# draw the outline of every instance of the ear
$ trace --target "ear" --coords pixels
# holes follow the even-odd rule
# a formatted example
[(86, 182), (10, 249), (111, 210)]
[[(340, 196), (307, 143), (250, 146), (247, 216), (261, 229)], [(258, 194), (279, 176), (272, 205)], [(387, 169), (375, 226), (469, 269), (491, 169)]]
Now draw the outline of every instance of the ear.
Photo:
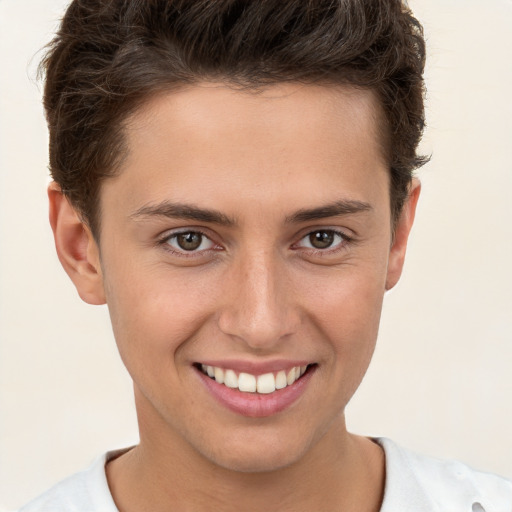
[(401, 275), (404, 263), (408, 238), (413, 224), (417, 204), (420, 193), (421, 187), (420, 181), (414, 178), (411, 183), (408, 198), (404, 205), (395, 229), (394, 237), (389, 256), (386, 284), (386, 290), (389, 290), (396, 285)]
[(81, 299), (90, 304), (98, 305), (106, 303), (103, 285), (103, 278), (101, 269), (99, 248), (88, 226), (82, 221), (57, 184), (53, 181), (48, 187), (50, 223), (53, 231), (57, 253), (62, 266), (73, 282)]

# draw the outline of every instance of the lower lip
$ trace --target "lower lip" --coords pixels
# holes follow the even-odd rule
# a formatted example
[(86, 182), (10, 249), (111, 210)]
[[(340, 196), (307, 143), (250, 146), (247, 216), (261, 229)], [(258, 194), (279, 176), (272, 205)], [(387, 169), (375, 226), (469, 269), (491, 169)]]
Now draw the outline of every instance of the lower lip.
[(234, 412), (244, 416), (257, 418), (271, 416), (284, 410), (293, 404), (304, 393), (309, 382), (316, 368), (316, 366), (309, 367), (307, 372), (291, 385), (268, 394), (242, 392), (237, 389), (230, 388), (222, 384), (220, 384), (197, 369), (197, 372), (208, 390), (216, 400), (229, 409)]

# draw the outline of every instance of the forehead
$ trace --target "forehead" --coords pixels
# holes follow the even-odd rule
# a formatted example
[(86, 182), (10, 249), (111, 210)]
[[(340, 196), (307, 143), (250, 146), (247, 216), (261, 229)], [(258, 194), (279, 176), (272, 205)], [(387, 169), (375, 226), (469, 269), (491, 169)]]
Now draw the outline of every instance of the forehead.
[(104, 182), (104, 188), (116, 183), (118, 196), (129, 195), (139, 206), (145, 202), (167, 200), (171, 194), (174, 200), (185, 201), (190, 197), (206, 206), (209, 201), (216, 202), (219, 194), (235, 194), (245, 199), (271, 202), (296, 201), (299, 208), (306, 195), (317, 204), (329, 200), (325, 190), (338, 182), (345, 192), (357, 200), (358, 188), (371, 188), (376, 173), (386, 167), (382, 157), (378, 123), (379, 105), (371, 91), (335, 86), (293, 84), (279, 84), (255, 91), (236, 89), (225, 84), (204, 83), (153, 96), (126, 123), (126, 138), (128, 153), (118, 177)]
[(180, 132), (184, 137), (188, 134), (198, 137), (218, 136), (221, 129), (235, 130), (240, 129), (246, 132), (252, 128), (256, 131), (266, 127), (270, 129), (269, 136), (288, 135), (293, 138), (299, 138), (301, 131), (314, 129), (322, 137), (336, 136), (332, 124), (341, 118), (349, 116), (354, 129), (369, 129), (378, 142), (379, 124), (381, 117), (381, 107), (373, 92), (350, 86), (289, 83), (279, 84), (257, 89), (247, 89), (224, 83), (204, 82), (169, 92), (158, 93), (142, 103), (141, 107), (128, 120), (126, 124), (130, 148), (148, 141), (142, 141), (140, 130), (147, 131), (159, 124), (165, 123), (176, 132)]

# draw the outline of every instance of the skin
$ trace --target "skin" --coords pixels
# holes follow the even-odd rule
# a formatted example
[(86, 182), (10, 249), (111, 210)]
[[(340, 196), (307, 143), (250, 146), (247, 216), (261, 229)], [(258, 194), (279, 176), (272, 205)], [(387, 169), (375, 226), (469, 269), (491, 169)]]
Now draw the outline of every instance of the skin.
[[(389, 176), (378, 139), (377, 120), (378, 105), (371, 92), (329, 86), (275, 85), (257, 93), (238, 91), (221, 84), (206, 83), (151, 98), (126, 124), (129, 153), (119, 175), (104, 182), (101, 192), (101, 231), (97, 242), (54, 183), (50, 187), (50, 216), (60, 260), (86, 303), (108, 305), (120, 354), (133, 379), (140, 432), (140, 445), (107, 465), (108, 485), (121, 512), (148, 510), (213, 510), (330, 510), (378, 511), (383, 497), (384, 457), (379, 445), (346, 431), (344, 410), (367, 370), (375, 345), (384, 293), (399, 280), (420, 187), (416, 181), (393, 234), (390, 215)], [(195, 362), (233, 359), (247, 361), (306, 360), (316, 367), (301, 397), (284, 411), (264, 418), (251, 418), (232, 412), (212, 398), (198, 377)], [(230, 224), (161, 214), (177, 203), (217, 212)], [(202, 232), (204, 237), (199, 250), (187, 252), (179, 248), (175, 231)], [(309, 234), (320, 232), (334, 236), (332, 245), (324, 249), (313, 248)], [(319, 208), (338, 204), (360, 205), (353, 211), (319, 213)]]

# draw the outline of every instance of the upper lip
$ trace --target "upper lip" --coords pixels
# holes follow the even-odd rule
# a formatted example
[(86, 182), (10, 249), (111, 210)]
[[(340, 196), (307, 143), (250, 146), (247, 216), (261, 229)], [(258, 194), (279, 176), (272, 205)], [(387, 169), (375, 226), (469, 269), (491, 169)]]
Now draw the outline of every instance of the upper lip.
[(225, 360), (209, 359), (207, 360), (202, 360), (197, 362), (196, 364), (216, 367), (224, 369), (231, 369), (238, 373), (245, 372), (257, 376), (263, 374), (277, 372), (283, 370), (289, 370), (294, 367), (306, 366), (312, 364), (312, 361), (304, 360), (291, 360), (285, 359), (266, 361), (232, 360), (234, 359)]

